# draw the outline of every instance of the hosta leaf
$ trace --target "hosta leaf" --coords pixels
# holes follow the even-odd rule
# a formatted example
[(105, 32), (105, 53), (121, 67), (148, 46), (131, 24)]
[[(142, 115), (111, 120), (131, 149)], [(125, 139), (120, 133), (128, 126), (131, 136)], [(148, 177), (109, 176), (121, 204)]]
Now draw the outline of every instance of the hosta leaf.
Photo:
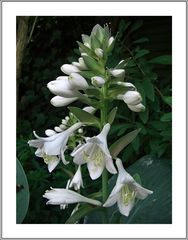
[(152, 101), (156, 100), (155, 99), (154, 85), (147, 79), (145, 79), (144, 81), (143, 79), (143, 84), (142, 84), (145, 91), (146, 97), (150, 99)]
[(87, 112), (79, 108), (75, 107), (69, 107), (69, 109), (83, 124), (90, 125), (94, 125), (98, 127), (100, 126), (100, 122), (98, 118)]
[(139, 50), (135, 55), (135, 59), (137, 59), (144, 56), (149, 53), (150, 53), (150, 51), (146, 49), (141, 49), (143, 50)]
[(110, 150), (112, 157), (114, 157), (114, 158), (118, 156), (118, 155), (128, 144), (132, 142), (140, 131), (142, 129), (137, 129), (127, 134), (119, 139), (114, 143), (111, 145), (109, 150)]
[(29, 188), (26, 175), (25, 174), (24, 170), (19, 160), (17, 160), (16, 167), (17, 172), (16, 173), (16, 222), (21, 224), (24, 219), (28, 209), (29, 203)]

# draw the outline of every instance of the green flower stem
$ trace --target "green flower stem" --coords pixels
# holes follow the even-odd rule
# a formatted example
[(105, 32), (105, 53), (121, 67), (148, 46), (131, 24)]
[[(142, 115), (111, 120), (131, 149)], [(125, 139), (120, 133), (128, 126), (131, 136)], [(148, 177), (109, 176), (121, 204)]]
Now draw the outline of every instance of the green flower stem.
[[(102, 87), (101, 91), (102, 90), (103, 99), (101, 109), (101, 130), (106, 123), (107, 123), (108, 117), (108, 103), (106, 98), (107, 96), (107, 88), (106, 84)], [(102, 174), (102, 193), (103, 203), (105, 202), (108, 196), (108, 173), (105, 167)], [(108, 219), (107, 212), (105, 208), (104, 210), (103, 223), (107, 223)]]

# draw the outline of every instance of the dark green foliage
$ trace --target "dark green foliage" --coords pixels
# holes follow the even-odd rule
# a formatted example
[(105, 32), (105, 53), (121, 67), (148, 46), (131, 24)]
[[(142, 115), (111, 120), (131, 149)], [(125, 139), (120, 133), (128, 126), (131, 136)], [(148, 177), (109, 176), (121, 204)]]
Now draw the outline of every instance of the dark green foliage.
[[(48, 82), (63, 74), (60, 69), (62, 64), (69, 63), (77, 60), (79, 58), (77, 41), (81, 41), (81, 33), (88, 34), (96, 23), (103, 25), (109, 22), (112, 29), (112, 36), (118, 32), (113, 53), (109, 59), (107, 64), (109, 68), (117, 65), (121, 59), (126, 59), (125, 74), (125, 80), (134, 84), (142, 96), (146, 111), (141, 113), (137, 113), (131, 112), (123, 101), (118, 101), (110, 105), (111, 109), (118, 107), (117, 113), (108, 137), (109, 145), (112, 145), (117, 139), (134, 130), (142, 128), (135, 140), (126, 147), (118, 156), (124, 161), (126, 167), (139, 165), (138, 159), (145, 155), (150, 154), (161, 158), (159, 167), (163, 165), (163, 158), (171, 159), (171, 112), (172, 108), (171, 63), (171, 17), (38, 17), (30, 42), (27, 46), (22, 64), (22, 71), (21, 76), (17, 83), (17, 155), (26, 173), (28, 180), (30, 192), (30, 201), (28, 211), (23, 223), (65, 223), (69, 217), (74, 206), (70, 206), (66, 211), (59, 210), (59, 206), (46, 206), (46, 200), (41, 197), (45, 191), (51, 187), (65, 187), (67, 180), (75, 171), (73, 164), (67, 165), (66, 169), (62, 163), (49, 175), (47, 167), (41, 158), (38, 158), (34, 156), (35, 149), (28, 147), (27, 140), (34, 138), (31, 131), (36, 130), (39, 135), (44, 136), (44, 131), (48, 128), (52, 128), (60, 124), (62, 119), (68, 112), (68, 108), (55, 108), (50, 104), (50, 100), (53, 96), (46, 86)], [(85, 165), (82, 169), (85, 186), (81, 194), (96, 192), (101, 184), (101, 178), (91, 182)], [(150, 188), (147, 181), (152, 180), (152, 184), (155, 184), (152, 175), (147, 177), (142, 173), (143, 169), (137, 169), (136, 173), (140, 175), (143, 185)], [(88, 127), (83, 131), (87, 131), (87, 135), (91, 136), (99, 133), (92, 127)], [(169, 167), (166, 160), (164, 160), (165, 167), (168, 178), (166, 181), (170, 181)], [(84, 105), (78, 101), (70, 104), (75, 107), (82, 108)], [(86, 79), (90, 79), (92, 73), (84, 71)], [(31, 17), (29, 29), (31, 29), (35, 17)], [(120, 222), (124, 220), (115, 214), (114, 219), (117, 217)], [(98, 101), (98, 93), (94, 92), (93, 93)], [(161, 219), (161, 223), (167, 222), (167, 220)], [(160, 221), (159, 216), (153, 220)], [(158, 187), (155, 194), (161, 191)]]

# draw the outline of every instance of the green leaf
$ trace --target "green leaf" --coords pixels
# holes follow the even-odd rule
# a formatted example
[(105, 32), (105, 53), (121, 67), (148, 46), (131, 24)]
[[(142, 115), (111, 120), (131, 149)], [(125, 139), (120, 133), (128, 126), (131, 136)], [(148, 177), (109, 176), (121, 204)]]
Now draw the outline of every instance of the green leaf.
[(172, 106), (172, 96), (163, 96), (163, 98), (162, 98), (164, 102), (170, 106)]
[(172, 121), (172, 112), (168, 112), (170, 113), (166, 113), (159, 119), (163, 122), (167, 122)]
[(149, 116), (149, 112), (147, 107), (144, 112), (140, 112), (138, 113), (139, 117), (145, 125), (146, 122), (147, 123)]
[(172, 63), (172, 56), (170, 55), (161, 55), (163, 56), (159, 56), (154, 58), (149, 61), (151, 63), (158, 64), (171, 65)]
[(103, 68), (103, 67), (100, 66), (99, 63), (92, 58), (88, 56), (83, 56), (84, 61), (87, 67), (91, 70), (97, 73), (104, 75), (105, 71)]
[(97, 75), (91, 71), (82, 71), (78, 73), (85, 78), (89, 79), (89, 80), (93, 77)]
[(135, 22), (132, 26), (130, 32), (136, 31), (138, 29), (143, 25), (143, 20), (139, 20)]
[(142, 129), (137, 129), (127, 134), (119, 139), (109, 147), (111, 148), (109, 149), (113, 158), (117, 157), (118, 155), (128, 144), (132, 142), (140, 131)]
[(25, 174), (24, 170), (21, 164), (17, 158), (16, 166), (17, 170), (16, 175), (16, 222), (18, 223), (22, 223), (26, 215), (28, 209), (29, 203), (29, 188), (27, 178)]
[(146, 49), (141, 49), (143, 50), (140, 50), (136, 53), (134, 57), (136, 58), (134, 59), (137, 59), (146, 55), (149, 53), (150, 53), (150, 51)]
[(83, 52), (88, 54), (89, 56), (94, 57), (95, 55), (93, 51), (89, 48), (83, 44), (77, 41), (77, 42), (79, 46), (83, 51)]
[[(134, 224), (132, 223), (143, 224), (154, 224), (171, 223), (172, 221), (171, 210), (172, 212), (172, 198), (171, 194), (172, 188), (172, 183), (171, 174), (172, 176), (171, 167), (171, 161), (165, 159), (161, 159), (157, 158), (148, 155), (135, 162), (135, 163), (126, 170), (132, 175), (135, 173), (139, 173), (142, 181), (142, 186), (153, 191), (153, 194), (149, 195), (145, 200), (138, 200), (130, 213), (131, 214), (127, 217), (120, 214), (117, 206), (113, 206), (109, 210), (111, 218), (110, 221), (113, 222), (113, 217), (115, 213), (119, 216), (119, 223)], [(111, 188), (113, 188), (116, 181), (116, 176), (113, 176), (110, 181)]]
[(118, 108), (116, 107), (114, 107), (109, 114), (108, 121), (108, 123), (112, 124), (115, 118), (117, 111)]
[(82, 218), (86, 215), (94, 211), (101, 209), (101, 207), (97, 207), (92, 205), (87, 204), (83, 204), (72, 216), (70, 216), (66, 222), (66, 224), (72, 224), (76, 223)]
[(145, 37), (138, 39), (132, 42), (135, 43), (140, 43), (149, 42), (149, 39)]
[(98, 118), (87, 112), (79, 108), (75, 107), (68, 107), (71, 112), (84, 124), (89, 125), (94, 125), (98, 127), (100, 127), (100, 122)]
[(95, 35), (91, 35), (91, 46), (93, 50), (94, 50), (101, 47), (101, 43), (97, 38)]
[(147, 79), (146, 78), (143, 82), (143, 87), (145, 91), (146, 97), (152, 101), (156, 100), (155, 99), (154, 85)]

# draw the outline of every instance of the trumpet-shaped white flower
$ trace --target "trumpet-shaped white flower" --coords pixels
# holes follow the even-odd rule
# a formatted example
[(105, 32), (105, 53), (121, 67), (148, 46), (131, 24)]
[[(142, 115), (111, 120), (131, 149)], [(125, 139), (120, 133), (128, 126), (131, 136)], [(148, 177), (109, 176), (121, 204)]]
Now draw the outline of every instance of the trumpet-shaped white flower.
[(74, 157), (73, 161), (77, 164), (81, 165), (82, 164), (87, 163), (87, 165), (91, 179), (96, 179), (101, 176), (102, 173), (104, 168), (106, 167), (106, 168), (109, 172), (113, 174), (117, 173), (117, 172), (114, 166), (112, 158), (108, 149), (107, 142), (107, 135), (110, 129), (110, 125), (108, 122), (103, 128), (100, 134), (91, 138), (87, 138), (85, 144), (83, 144), (74, 150), (71, 155), (72, 156)]
[(56, 96), (52, 98), (51, 101), (50, 101), (53, 106), (57, 107), (61, 107), (66, 106), (75, 101), (79, 98), (75, 97), (71, 98), (67, 98), (59, 96)]
[(89, 203), (97, 206), (101, 206), (101, 202), (93, 199), (89, 198), (83, 196), (78, 193), (68, 189), (51, 188), (51, 190), (45, 192), (45, 193), (43, 196), (43, 197), (48, 199), (48, 200), (46, 204), (56, 205), (60, 205), (62, 207), (66, 206), (69, 204), (80, 203), (78, 202)]
[(135, 202), (135, 198), (141, 199), (145, 199), (148, 195), (153, 193), (153, 192), (145, 188), (144, 188), (134, 180), (132, 176), (127, 172), (125, 170), (120, 159), (116, 159), (116, 163), (118, 170), (118, 176), (116, 184), (104, 205), (103, 206), (105, 207), (109, 207), (113, 205), (117, 202), (117, 203), (120, 213), (128, 217), (130, 212), (134, 206)]
[(79, 72), (80, 72), (80, 69), (77, 67), (71, 64), (65, 64), (61, 66), (61, 71), (66, 74), (69, 75), (72, 73)]
[(34, 134), (37, 139), (32, 140), (28, 141), (29, 146), (37, 148), (36, 153), (35, 151), (36, 156), (41, 157), (43, 158), (46, 164), (48, 164), (49, 170), (50, 172), (56, 167), (59, 162), (59, 158), (57, 156), (61, 157), (62, 160), (64, 164), (68, 164), (69, 163), (65, 160), (64, 153), (66, 149), (66, 146), (68, 139), (72, 133), (78, 129), (82, 126), (82, 123), (76, 123), (66, 130), (60, 133), (57, 133), (49, 137), (39, 137), (34, 131)]
[(99, 76), (95, 76), (91, 78), (92, 85), (96, 86), (97, 87), (101, 87), (105, 84), (105, 80), (101, 77)]
[(69, 188), (74, 187), (74, 188), (76, 191), (80, 189), (81, 186), (83, 189), (84, 185), (83, 187), (83, 181), (81, 171), (81, 167), (80, 164), (77, 170), (70, 183)]

